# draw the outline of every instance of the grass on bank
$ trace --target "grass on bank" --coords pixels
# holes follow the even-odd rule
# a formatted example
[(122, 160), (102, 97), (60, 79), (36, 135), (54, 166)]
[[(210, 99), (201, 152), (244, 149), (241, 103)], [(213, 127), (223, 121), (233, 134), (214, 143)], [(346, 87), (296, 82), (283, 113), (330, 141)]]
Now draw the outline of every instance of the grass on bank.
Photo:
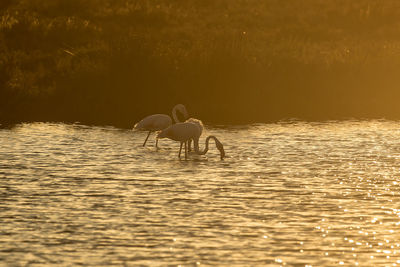
[(76, 121), (95, 124), (111, 124), (128, 127), (145, 115), (158, 112), (167, 113), (178, 102), (186, 104), (190, 112), (208, 122), (231, 123), (265, 122), (294, 117), (311, 120), (336, 119), (351, 117), (376, 117), (400, 118), (400, 108), (396, 100), (399, 96), (400, 34), (400, 2), (393, 0), (308, 0), (304, 1), (290, 0), (283, 1), (273, 0), (174, 0), (5, 0), (0, 2), (0, 121), (27, 121), (31, 120)]

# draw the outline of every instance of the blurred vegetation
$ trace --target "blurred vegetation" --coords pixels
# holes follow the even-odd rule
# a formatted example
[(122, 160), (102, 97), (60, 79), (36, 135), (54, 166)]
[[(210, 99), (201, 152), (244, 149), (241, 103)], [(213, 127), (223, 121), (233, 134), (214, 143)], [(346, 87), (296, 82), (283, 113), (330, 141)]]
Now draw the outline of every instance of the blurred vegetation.
[(224, 124), (274, 121), (292, 117), (309, 120), (339, 119), (351, 117), (400, 119), (399, 91), (400, 49), (400, 2), (396, 0), (262, 0), (20, 0), (1, 0), (0, 5), (0, 122), (31, 121), (78, 121), (91, 124), (110, 124), (130, 128), (139, 119), (153, 113), (168, 113), (176, 103), (184, 103), (191, 114), (205, 121)]

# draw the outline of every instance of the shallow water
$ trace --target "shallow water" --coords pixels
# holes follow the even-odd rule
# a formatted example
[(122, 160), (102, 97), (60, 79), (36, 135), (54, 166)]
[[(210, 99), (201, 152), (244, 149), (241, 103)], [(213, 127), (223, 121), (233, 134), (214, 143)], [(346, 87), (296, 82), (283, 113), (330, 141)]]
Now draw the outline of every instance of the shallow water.
[(77, 265), (94, 266), (258, 266), (266, 265), (309, 266), (393, 266), (400, 265), (400, 209), (399, 203), (400, 139), (400, 122), (382, 121), (347, 121), (318, 123), (290, 122), (251, 125), (240, 127), (208, 127), (202, 135), (215, 134), (223, 142), (228, 158), (221, 162), (213, 144), (207, 156), (190, 155), (188, 160), (178, 160), (179, 143), (161, 139), (159, 151), (154, 148), (154, 138), (149, 139), (148, 147), (141, 147), (147, 133), (108, 127), (41, 123), (21, 124), (9, 129), (0, 129), (0, 265), (9, 266)]

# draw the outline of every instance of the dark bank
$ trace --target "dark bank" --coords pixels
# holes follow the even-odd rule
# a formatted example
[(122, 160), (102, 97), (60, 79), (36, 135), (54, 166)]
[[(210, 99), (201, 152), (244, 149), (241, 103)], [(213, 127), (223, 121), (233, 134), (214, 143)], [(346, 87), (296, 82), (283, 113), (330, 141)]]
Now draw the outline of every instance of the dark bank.
[(377, 118), (400, 119), (399, 95), (400, 33), (399, 21), (400, 5), (398, 1), (350, 1), (329, 0), (288, 1), (222, 0), (209, 1), (81, 0), (63, 0), (45, 1), (9, 0), (0, 2), (0, 120), (3, 124), (24, 121), (57, 121), (130, 127), (144, 116), (155, 113), (170, 113), (175, 103), (185, 103), (190, 113), (208, 123), (233, 124), (276, 121), (289, 118), (308, 120), (322, 120), (356, 118)]

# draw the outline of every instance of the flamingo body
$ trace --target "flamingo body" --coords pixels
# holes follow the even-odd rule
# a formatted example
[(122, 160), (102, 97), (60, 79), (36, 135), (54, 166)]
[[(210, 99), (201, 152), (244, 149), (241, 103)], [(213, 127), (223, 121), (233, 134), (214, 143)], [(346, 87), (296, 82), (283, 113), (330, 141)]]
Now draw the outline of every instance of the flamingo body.
[(158, 138), (168, 138), (175, 141), (185, 142), (191, 140), (189, 139), (197, 138), (199, 135), (199, 129), (197, 125), (193, 123), (189, 122), (185, 122), (181, 123), (177, 123), (163, 130), (158, 134)]
[(172, 125), (172, 121), (171, 117), (165, 114), (154, 114), (146, 117), (137, 123), (135, 124), (134, 128), (138, 130), (155, 131), (159, 131), (164, 129)]
[(181, 153), (183, 143), (185, 146), (185, 160), (187, 157), (187, 150), (186, 143), (190, 140), (194, 141), (195, 148), (195, 152), (200, 155), (203, 155), (207, 153), (210, 139), (214, 139), (216, 146), (220, 153), (221, 161), (225, 156), (225, 152), (222, 143), (214, 136), (208, 136), (206, 139), (206, 146), (204, 151), (200, 151), (199, 146), (199, 140), (201, 133), (202, 129), (200, 129), (199, 124), (195, 122), (185, 122), (181, 123), (177, 123), (172, 125), (158, 133), (157, 138), (168, 138), (175, 141), (179, 141), (180, 143), (179, 158)]

